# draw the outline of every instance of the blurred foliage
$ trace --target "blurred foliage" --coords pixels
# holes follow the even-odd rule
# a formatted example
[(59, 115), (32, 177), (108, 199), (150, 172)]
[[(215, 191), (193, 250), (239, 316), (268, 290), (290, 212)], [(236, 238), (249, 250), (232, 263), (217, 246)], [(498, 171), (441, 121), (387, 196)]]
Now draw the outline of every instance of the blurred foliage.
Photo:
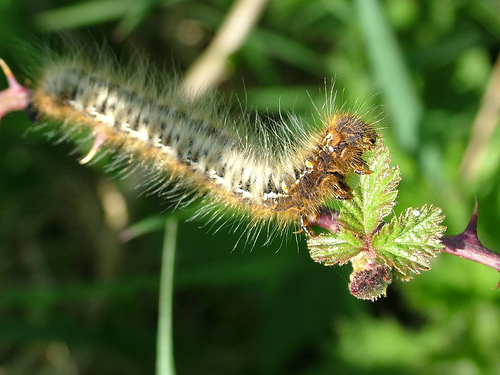
[[(499, 4), (493, 0), (303, 0), (271, 1), (262, 18), (240, 51), (231, 57), (231, 76), (220, 86), (221, 93), (235, 93), (248, 105), (276, 115), (280, 111), (293, 111), (312, 119), (315, 109), (324, 103), (325, 78), (335, 81), (339, 102), (380, 119), (379, 126), (402, 174), (398, 208), (431, 204), (442, 207), (450, 235), (464, 230), (477, 195), (479, 203), (479, 235), (487, 247), (500, 250), (498, 211), (500, 204), (500, 135), (498, 131), (483, 144), (488, 156), (472, 182), (459, 173), (469, 135), (500, 48)], [(241, 244), (232, 250), (239, 237), (228, 225), (218, 230), (200, 222), (187, 222), (180, 225), (177, 249), (174, 306), (174, 348), (178, 374), (326, 374), (420, 374), (500, 374), (500, 293), (489, 289), (496, 284), (496, 271), (444, 254), (432, 262), (433, 270), (415, 278), (412, 282), (391, 284), (386, 298), (374, 303), (354, 300), (347, 290), (348, 269), (323, 267), (311, 261), (304, 242), (278, 239), (270, 246), (247, 249)], [(160, 197), (138, 197), (139, 175), (122, 180), (103, 173), (102, 163), (89, 168), (76, 164), (73, 144), (51, 145), (20, 113), (7, 116), (0, 126), (0, 374), (133, 374), (154, 372), (159, 273), (162, 243), (162, 232), (147, 233), (123, 244), (119, 238), (124, 224), (109, 219), (105, 197), (124, 199), (126, 225), (148, 218), (153, 229), (155, 216), (165, 211), (166, 204)], [(107, 40), (120, 56), (143, 54), (156, 64), (183, 72), (204, 49), (229, 9), (231, 0), (40, 1), (0, 0), (0, 54), (22, 78), (22, 44), (45, 38), (56, 30), (78, 34), (81, 39)]]

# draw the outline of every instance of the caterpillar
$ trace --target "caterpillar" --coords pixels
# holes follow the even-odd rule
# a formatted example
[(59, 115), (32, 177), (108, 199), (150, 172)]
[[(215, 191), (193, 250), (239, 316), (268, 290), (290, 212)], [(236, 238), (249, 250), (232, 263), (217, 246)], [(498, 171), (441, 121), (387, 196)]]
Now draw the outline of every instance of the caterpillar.
[(250, 218), (249, 228), (261, 228), (271, 221), (277, 222), (277, 228), (290, 227), (300, 228), (308, 235), (315, 235), (311, 227), (316, 224), (325, 207), (325, 201), (331, 198), (343, 200), (351, 198), (351, 188), (345, 180), (351, 174), (370, 174), (362, 154), (374, 147), (378, 135), (372, 126), (353, 113), (341, 113), (329, 108), (319, 122), (306, 126), (300, 118), (290, 114), (288, 119), (272, 120), (242, 112), (235, 114), (220, 104), (214, 95), (193, 102), (180, 91), (179, 79), (170, 78), (152, 68), (137, 69), (115, 65), (111, 59), (94, 52), (60, 56), (49, 52), (34, 78), (35, 85), (29, 92), (28, 114), (37, 122), (60, 124), (58, 130), (67, 140), (87, 130), (95, 138), (94, 145), (82, 163), (90, 162), (103, 147), (114, 151), (120, 160), (144, 167), (151, 175), (150, 189), (161, 192), (187, 189), (191, 194), (180, 194), (178, 200), (188, 202), (195, 198), (204, 197), (205, 212), (214, 206), (225, 206), (239, 213), (240, 217)]

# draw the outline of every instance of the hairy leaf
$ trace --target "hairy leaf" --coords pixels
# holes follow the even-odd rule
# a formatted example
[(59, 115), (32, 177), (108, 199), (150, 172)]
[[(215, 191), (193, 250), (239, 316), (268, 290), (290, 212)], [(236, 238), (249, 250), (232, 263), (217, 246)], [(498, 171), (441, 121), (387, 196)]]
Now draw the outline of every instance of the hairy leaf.
[(413, 274), (417, 274), (423, 271), (430, 269), (430, 258), (436, 256), (438, 252), (443, 246), (440, 240), (446, 227), (440, 225), (444, 218), (441, 214), (441, 209), (431, 206), (426, 205), (419, 209), (409, 208), (398, 217), (393, 217), (390, 223), (386, 225), (377, 233), (373, 237), (373, 246), (378, 255), (383, 258), (388, 265), (394, 268), (397, 276), (408, 281)]
[(399, 167), (390, 167), (391, 159), (389, 149), (383, 146), (382, 140), (379, 140), (375, 150), (371, 156), (367, 160), (371, 173), (360, 177), (360, 183), (355, 188), (353, 192), (353, 198), (345, 202), (341, 210), (340, 221), (344, 223), (346, 227), (359, 233), (369, 234), (375, 230), (379, 225), (381, 220), (391, 212), (395, 204), (395, 200), (397, 196), (397, 187), (400, 180), (400, 174)]
[(308, 243), (311, 257), (316, 261), (325, 265), (344, 264), (363, 250), (363, 244), (359, 238), (353, 232), (344, 230), (332, 235), (322, 235), (310, 239)]

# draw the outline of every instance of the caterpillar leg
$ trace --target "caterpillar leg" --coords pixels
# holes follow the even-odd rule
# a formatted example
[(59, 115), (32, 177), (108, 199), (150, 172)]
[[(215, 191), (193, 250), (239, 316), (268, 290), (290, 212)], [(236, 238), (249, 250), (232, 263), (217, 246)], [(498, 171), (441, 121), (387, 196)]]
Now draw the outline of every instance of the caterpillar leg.
[(89, 151), (87, 155), (78, 162), (81, 164), (85, 164), (91, 161), (95, 156), (106, 139), (106, 138), (105, 134), (98, 132), (95, 137), (94, 142), (91, 149)]
[(300, 221), (301, 219), (301, 230), (295, 233), (305, 232), (304, 233), (309, 237), (315, 237), (316, 235), (310, 226), (315, 224), (309, 222), (308, 217), (305, 216), (301, 216)]

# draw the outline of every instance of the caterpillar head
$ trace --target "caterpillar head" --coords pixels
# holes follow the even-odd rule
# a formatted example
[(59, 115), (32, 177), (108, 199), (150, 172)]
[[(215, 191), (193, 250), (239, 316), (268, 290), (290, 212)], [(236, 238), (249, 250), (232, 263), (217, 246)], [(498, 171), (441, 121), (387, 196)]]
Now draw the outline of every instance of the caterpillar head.
[(345, 176), (352, 172), (359, 174), (370, 174), (362, 157), (364, 152), (373, 148), (377, 139), (377, 135), (372, 126), (354, 115), (343, 115), (341, 116), (335, 116), (327, 125), (324, 136), (320, 144), (320, 150), (319, 155), (321, 160), (320, 164), (324, 166), (330, 172), (339, 173)]

